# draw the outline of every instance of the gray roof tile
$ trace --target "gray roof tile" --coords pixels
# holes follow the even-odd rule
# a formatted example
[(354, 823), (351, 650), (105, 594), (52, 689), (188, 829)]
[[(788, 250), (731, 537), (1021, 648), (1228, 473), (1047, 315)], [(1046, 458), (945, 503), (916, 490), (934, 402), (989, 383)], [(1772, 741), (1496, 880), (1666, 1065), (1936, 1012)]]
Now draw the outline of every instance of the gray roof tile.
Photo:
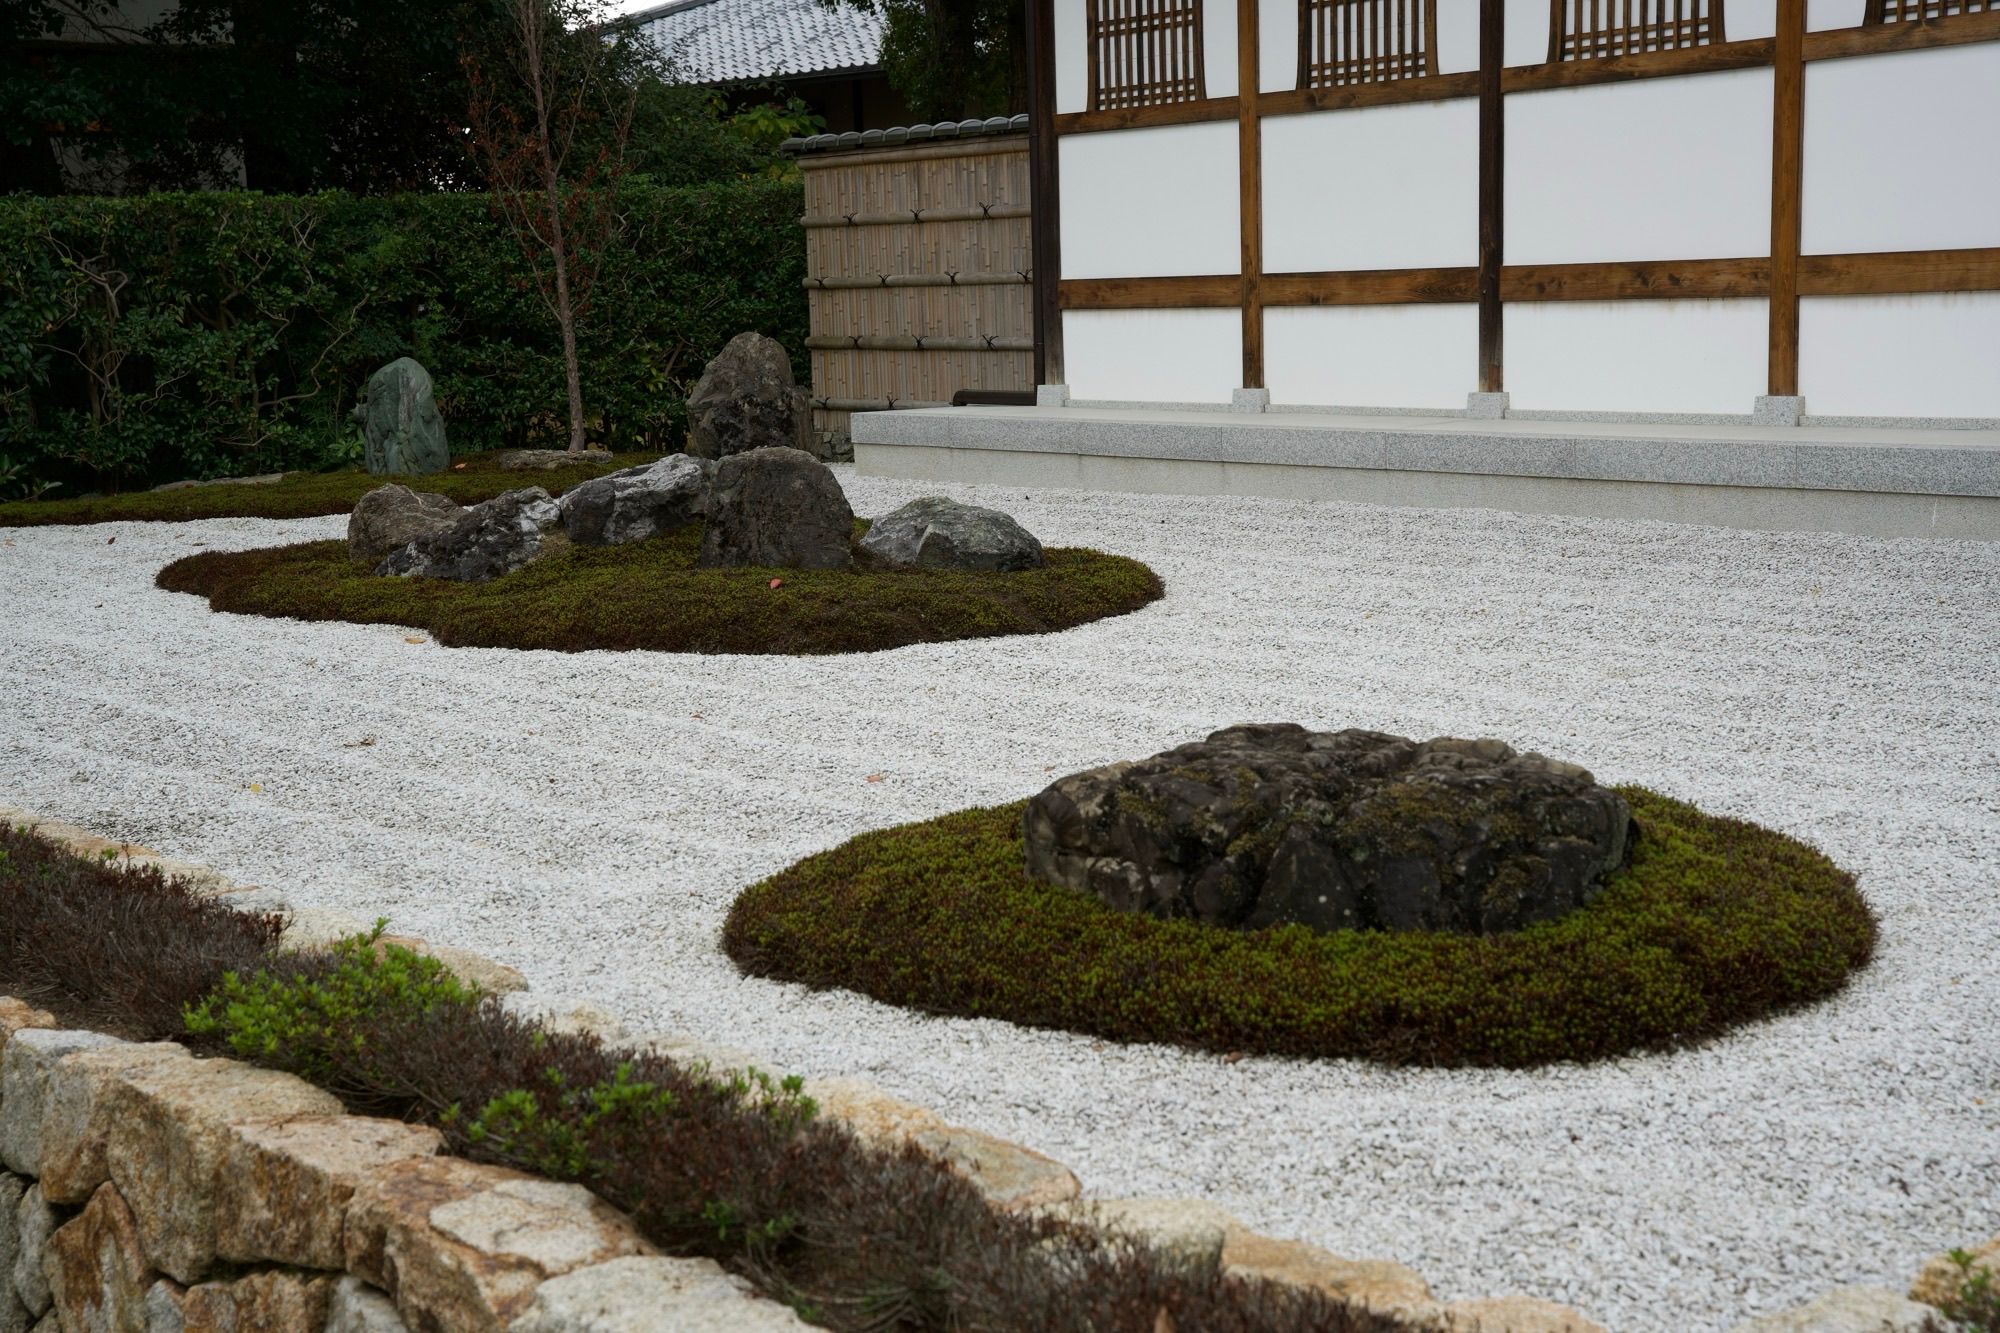
[(878, 66), (883, 28), (882, 16), (843, 5), (830, 9), (813, 0), (683, 0), (631, 15), (628, 20), (675, 65), (680, 76), (693, 82), (720, 83)]

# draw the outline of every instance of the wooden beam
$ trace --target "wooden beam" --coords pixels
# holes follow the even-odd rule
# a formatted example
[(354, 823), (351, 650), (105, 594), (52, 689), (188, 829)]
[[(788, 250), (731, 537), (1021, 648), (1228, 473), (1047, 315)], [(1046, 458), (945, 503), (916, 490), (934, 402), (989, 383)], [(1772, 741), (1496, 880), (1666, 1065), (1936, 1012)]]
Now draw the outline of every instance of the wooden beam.
[(1801, 296), (1878, 295), (2000, 290), (2000, 247), (1977, 249), (1802, 256), (1799, 272), (1799, 289)]
[(1772, 63), (1774, 40), (1763, 38), (1609, 57), (1572, 60), (1509, 68), (1504, 72), (1504, 88), (1507, 93), (1526, 92), (1761, 67)]
[(1756, 298), (1769, 294), (1770, 264), (1764, 257), (1730, 259), (1652, 262), (1648, 261), (1508, 266), (1502, 272), (1502, 297), (1508, 302), (1536, 302), (1594, 300)]
[(1469, 266), (1448, 268), (1268, 274), (1263, 278), (1263, 299), (1266, 306), (1340, 306), (1469, 302), (1477, 301), (1479, 269)]
[(1988, 41), (2000, 41), (2000, 10), (1935, 18), (1917, 22), (1898, 22), (1811, 32), (1805, 35), (1803, 59), (1812, 61), (1934, 48)]
[(1778, 0), (1774, 61), (1774, 79), (1768, 365), (1768, 394), (1789, 397), (1799, 394), (1799, 275), (1802, 240), (1802, 179), (1804, 148), (1804, 39), (1806, 31), (1806, 0)]
[(1190, 308), (1236, 308), (1242, 300), (1242, 278), (1238, 274), (1179, 277), (1144, 277), (1084, 279), (1064, 279), (1059, 285), (1059, 308), (1082, 310)]
[(1030, 108), (1029, 159), (1031, 208), (1032, 330), (1034, 342), (1033, 373), (1035, 385), (1065, 383), (1061, 310), (1057, 299), (1061, 267), (1060, 240), (1059, 146), (1056, 135), (1056, 104), (1054, 0), (1026, 0), (1029, 49), (1028, 71)]
[(1260, 106), (1259, 0), (1237, 0), (1239, 206), (1242, 331), (1242, 387), (1249, 389), (1265, 388), (1264, 345), (1263, 277), (1262, 172)]
[(1191, 101), (1093, 111), (1056, 114), (1051, 117), (1057, 135), (1231, 120), (1239, 118), (1238, 97), (1230, 96)]
[(1260, 115), (1277, 116), (1375, 106), (1446, 100), (1477, 95), (1479, 78), (1477, 71), (1317, 88), (1301, 88), (1259, 94)]
[(1504, 261), (1504, 0), (1480, 0), (1478, 234), (1478, 388), (1481, 393), (1498, 393), (1504, 389), (1502, 268)]

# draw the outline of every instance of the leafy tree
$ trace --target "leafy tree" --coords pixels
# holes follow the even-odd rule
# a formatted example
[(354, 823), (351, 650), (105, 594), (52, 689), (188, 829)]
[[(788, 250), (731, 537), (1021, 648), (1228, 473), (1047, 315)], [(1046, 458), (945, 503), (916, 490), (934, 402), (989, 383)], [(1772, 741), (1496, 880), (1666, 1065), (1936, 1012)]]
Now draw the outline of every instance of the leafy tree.
[(1027, 56), (1025, 13), (1021, 0), (818, 0), (826, 8), (845, 6), (884, 16), (885, 25), (882, 61), (891, 83), (920, 118), (931, 121), (954, 120), (1026, 110)]

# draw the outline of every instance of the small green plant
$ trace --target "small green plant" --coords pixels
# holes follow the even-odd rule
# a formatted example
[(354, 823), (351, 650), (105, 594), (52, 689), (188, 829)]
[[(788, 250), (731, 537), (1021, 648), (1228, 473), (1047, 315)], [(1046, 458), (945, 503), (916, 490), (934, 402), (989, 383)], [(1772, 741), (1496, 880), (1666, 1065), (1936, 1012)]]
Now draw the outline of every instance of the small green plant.
[[(634, 1081), (632, 1064), (621, 1063), (610, 1080), (579, 1089), (570, 1087), (560, 1069), (546, 1069), (540, 1094), (519, 1088), (488, 1101), (476, 1115), (462, 1121), (462, 1132), (468, 1140), (539, 1173), (572, 1180), (604, 1166), (591, 1157), (590, 1145), (595, 1134), (623, 1124), (653, 1123), (670, 1115), (674, 1107), (673, 1092), (650, 1083)], [(443, 1117), (448, 1128), (459, 1127), (462, 1119), (454, 1107)]]
[(1941, 1312), (1959, 1333), (2000, 1333), (2000, 1284), (1996, 1284), (1993, 1270), (1983, 1263), (1975, 1267), (1976, 1255), (1964, 1250), (1952, 1250), (1948, 1256), (1958, 1270), (1957, 1293), (1941, 1307)]

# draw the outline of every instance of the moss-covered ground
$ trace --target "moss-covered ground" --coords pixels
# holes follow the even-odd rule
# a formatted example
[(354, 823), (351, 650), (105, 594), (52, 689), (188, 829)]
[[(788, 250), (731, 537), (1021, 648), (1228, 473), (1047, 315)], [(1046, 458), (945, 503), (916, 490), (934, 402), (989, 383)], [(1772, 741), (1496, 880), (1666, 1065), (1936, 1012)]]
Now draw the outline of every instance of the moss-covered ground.
[(972, 810), (859, 837), (744, 891), (725, 924), (724, 948), (746, 973), (852, 990), (907, 1008), (1217, 1051), (1366, 1059), (1394, 1064), (1522, 1067), (1677, 1047), (1833, 993), (1871, 957), (1876, 926), (1852, 878), (1811, 847), (1760, 826), (1715, 816), (1639, 787), (1621, 788), (1642, 830), (1631, 862), (1591, 904), (1558, 921), (1503, 935), (1313, 931), (1296, 925), (1249, 932), (1115, 911), (1088, 895), (1026, 878), (1021, 804)]
[(349, 560), (345, 542), (331, 541), (230, 553), (206, 552), (171, 563), (157, 577), (160, 588), (206, 596), (216, 611), (303, 619), (398, 624), (427, 631), (442, 645), (575, 650), (595, 649), (748, 654), (828, 654), (878, 650), (916, 643), (1056, 631), (1144, 606), (1162, 595), (1163, 585), (1147, 565), (1085, 549), (1050, 549), (1044, 569), (1005, 573), (922, 570), (826, 571), (754, 568), (696, 569), (701, 527), (695, 525), (647, 542), (600, 548), (569, 547), (488, 584), (467, 584), (435, 579), (378, 577)]
[(478, 503), (509, 490), (538, 486), (554, 494), (611, 471), (656, 460), (661, 454), (618, 454), (611, 461), (596, 460), (548, 471), (501, 471), (492, 465), (493, 454), (460, 456), (446, 472), (421, 476), (379, 476), (356, 470), (322, 473), (290, 473), (280, 482), (257, 484), (217, 484), (163, 491), (141, 491), (115, 495), (0, 503), (0, 527), (91, 524), (118, 521), (181, 521), (233, 517), (289, 519), (350, 513), (362, 494), (391, 482), (443, 494), (462, 504)]

